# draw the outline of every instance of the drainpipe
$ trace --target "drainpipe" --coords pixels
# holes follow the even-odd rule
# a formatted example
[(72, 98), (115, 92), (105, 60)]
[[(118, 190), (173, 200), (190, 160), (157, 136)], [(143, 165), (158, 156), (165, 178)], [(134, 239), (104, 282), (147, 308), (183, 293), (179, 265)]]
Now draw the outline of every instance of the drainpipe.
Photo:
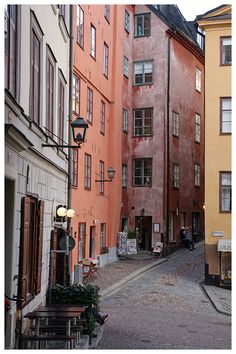
[[(72, 130), (71, 125), (73, 113), (72, 106), (73, 84), (73, 54), (74, 56), (73, 47), (73, 38), (74, 40), (73, 32), (74, 32), (73, 28), (74, 22), (74, 6), (69, 4), (70, 8), (70, 26), (69, 49), (69, 102), (68, 137), (68, 144), (71, 145)], [(67, 210), (71, 208), (72, 184), (72, 150), (70, 147), (68, 150), (68, 183), (67, 206)], [(67, 282), (70, 283), (71, 281), (70, 265), (71, 259), (71, 255), (69, 249), (69, 239), (71, 224), (71, 219), (67, 217), (67, 229), (66, 244), (67, 266)]]
[(166, 137), (167, 141), (166, 146), (166, 235), (165, 239), (168, 246), (169, 243), (169, 194), (170, 180), (169, 182), (170, 174), (170, 155), (169, 157), (170, 151), (169, 133), (170, 123), (170, 116), (169, 112), (170, 106), (170, 47), (171, 39), (172, 35), (169, 35), (168, 40), (168, 54), (167, 61), (168, 59), (167, 76), (167, 123), (166, 132), (167, 136)]

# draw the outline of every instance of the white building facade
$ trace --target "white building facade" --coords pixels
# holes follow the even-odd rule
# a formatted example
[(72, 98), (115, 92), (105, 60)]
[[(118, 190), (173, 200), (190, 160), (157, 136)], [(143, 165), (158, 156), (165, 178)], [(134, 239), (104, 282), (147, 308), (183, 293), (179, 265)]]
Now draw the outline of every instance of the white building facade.
[(43, 147), (42, 144), (62, 144), (67, 142), (67, 135), (69, 84), (69, 6), (45, 5), (7, 5), (5, 9), (5, 159), (5, 295), (11, 298), (16, 297), (19, 301), (10, 301), (10, 308), (6, 311), (5, 331), (5, 348), (12, 349), (17, 349), (17, 332), (22, 324), (24, 331), (24, 325), (21, 321), (25, 314), (46, 301), (49, 281), (50, 263), (51, 234), (54, 228), (54, 221), (57, 205), (67, 205), (68, 158), (66, 149), (59, 149), (55, 147)]

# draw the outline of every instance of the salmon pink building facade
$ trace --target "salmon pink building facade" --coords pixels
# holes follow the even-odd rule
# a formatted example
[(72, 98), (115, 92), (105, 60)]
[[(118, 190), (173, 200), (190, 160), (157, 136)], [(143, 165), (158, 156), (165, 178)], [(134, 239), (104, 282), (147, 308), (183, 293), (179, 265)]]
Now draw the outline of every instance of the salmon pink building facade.
[[(203, 50), (198, 42), (199, 33), (195, 24), (186, 22), (176, 5), (76, 5), (74, 9), (74, 54), (73, 115), (85, 118), (89, 125), (86, 141), (79, 150), (73, 152), (73, 176), (72, 207), (77, 212), (72, 221), (72, 234), (77, 244), (72, 253), (71, 269), (85, 257), (97, 258), (101, 266), (116, 259), (117, 236), (119, 231), (136, 230), (141, 236), (141, 249), (150, 250), (158, 240), (174, 246), (179, 246), (179, 231), (181, 226), (189, 225), (196, 240), (203, 238), (204, 170), (204, 60)], [(114, 179), (110, 182), (100, 182), (108, 179), (106, 170), (111, 167), (116, 171)]]

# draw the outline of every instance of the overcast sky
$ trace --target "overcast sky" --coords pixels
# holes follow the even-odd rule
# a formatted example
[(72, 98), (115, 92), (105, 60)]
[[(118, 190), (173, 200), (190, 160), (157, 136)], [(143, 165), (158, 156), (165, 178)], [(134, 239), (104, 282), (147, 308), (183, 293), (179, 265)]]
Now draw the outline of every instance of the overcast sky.
[[(195, 19), (197, 15), (199, 15), (203, 14), (208, 11), (217, 7), (224, 4), (224, 0), (219, 1), (215, 0), (197, 1), (198, 0), (193, 1), (177, 0), (175, 2), (186, 19), (186, 20), (190, 21)], [(226, 3), (231, 3), (231, 1), (226, 1)], [(170, 3), (167, 0), (166, 3)], [(162, 1), (159, 2), (162, 3)]]

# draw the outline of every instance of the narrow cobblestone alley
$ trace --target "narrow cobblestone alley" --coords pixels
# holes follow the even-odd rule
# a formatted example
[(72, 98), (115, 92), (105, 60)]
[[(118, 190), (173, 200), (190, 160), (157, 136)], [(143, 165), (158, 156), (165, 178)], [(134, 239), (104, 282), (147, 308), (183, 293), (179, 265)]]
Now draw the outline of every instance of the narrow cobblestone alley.
[(96, 349), (230, 349), (231, 335), (231, 317), (218, 313), (204, 292), (200, 284), (204, 274), (204, 263), (203, 244), (192, 252), (188, 251), (170, 258), (167, 262), (154, 267), (138, 276), (131, 281), (125, 284), (111, 295), (103, 296), (101, 300), (101, 311), (109, 314), (109, 321), (105, 324), (103, 337)]

